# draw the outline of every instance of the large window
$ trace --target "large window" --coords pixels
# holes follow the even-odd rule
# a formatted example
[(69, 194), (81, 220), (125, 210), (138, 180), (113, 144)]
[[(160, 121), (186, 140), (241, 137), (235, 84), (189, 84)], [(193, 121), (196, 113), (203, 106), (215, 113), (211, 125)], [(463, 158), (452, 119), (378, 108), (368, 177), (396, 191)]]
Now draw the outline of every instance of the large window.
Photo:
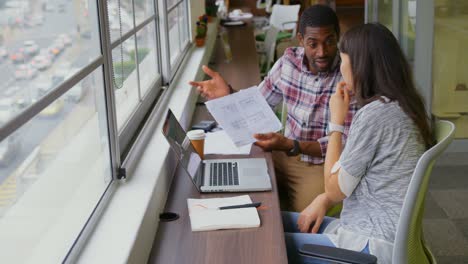
[(468, 139), (468, 64), (468, 52), (466, 48), (468, 41), (468, 1), (462, 1), (448, 0), (446, 1), (436, 0), (434, 3), (434, 29), (433, 40), (434, 45), (432, 55), (432, 81), (432, 113), (438, 117), (451, 120), (455, 123), (456, 127), (455, 137), (458, 139)]
[[(189, 33), (187, 1), (123, 0), (94, 1), (90, 0), (55, 0), (51, 1), (21, 0), (0, 0), (0, 123), (0, 248), (0, 259), (2, 263), (44, 262), (57, 263), (67, 258), (87, 229), (87, 225), (105, 203), (108, 192), (115, 183), (119, 169), (126, 158), (126, 149), (130, 148), (145, 117), (158, 98), (163, 83), (169, 83), (189, 44)], [(166, 21), (163, 29), (158, 21)]]
[(144, 102), (153, 101), (161, 85), (156, 43), (157, 35), (155, 24), (156, 15), (154, 2), (147, 0), (109, 0), (107, 4), (111, 39), (112, 55), (112, 84), (115, 97), (116, 107), (116, 121), (118, 130), (121, 135), (121, 140), (122, 150), (126, 149), (129, 145), (138, 123), (141, 122), (150, 105)]
[(414, 45), (415, 39), (416, 9), (416, 0), (397, 0), (393, 1), (383, 0), (370, 0), (366, 2), (366, 7), (367, 15), (366, 20), (370, 22), (378, 22), (384, 25), (392, 31), (399, 41), (404, 52), (411, 65), (414, 61)]
[(165, 44), (167, 45), (169, 51), (169, 55), (166, 60), (169, 61), (169, 66), (167, 69), (163, 69), (166, 73), (166, 75), (173, 76), (175, 71), (180, 64), (183, 56), (187, 49), (190, 41), (188, 19), (187, 0), (168, 0), (164, 2), (167, 15), (163, 21), (163, 27), (167, 28), (165, 39), (167, 39)]

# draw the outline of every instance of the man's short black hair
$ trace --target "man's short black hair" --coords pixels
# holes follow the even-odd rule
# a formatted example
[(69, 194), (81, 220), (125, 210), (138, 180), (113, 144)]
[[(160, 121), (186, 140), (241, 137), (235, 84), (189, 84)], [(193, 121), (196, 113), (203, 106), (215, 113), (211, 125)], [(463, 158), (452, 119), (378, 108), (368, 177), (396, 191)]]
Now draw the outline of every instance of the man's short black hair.
[(338, 18), (336, 14), (333, 9), (327, 6), (318, 4), (309, 7), (303, 12), (300, 18), (299, 31), (303, 36), (305, 33), (306, 27), (323, 27), (333, 25), (338, 38), (339, 37), (340, 31)]

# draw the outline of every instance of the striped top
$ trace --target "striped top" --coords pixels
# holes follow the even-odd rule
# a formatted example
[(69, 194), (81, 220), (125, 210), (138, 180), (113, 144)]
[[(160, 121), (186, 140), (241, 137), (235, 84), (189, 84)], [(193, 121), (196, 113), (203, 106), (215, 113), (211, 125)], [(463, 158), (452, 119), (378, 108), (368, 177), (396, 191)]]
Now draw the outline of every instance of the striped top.
[(396, 230), (405, 196), (414, 170), (419, 159), (425, 150), (425, 145), (418, 129), (411, 118), (400, 108), (398, 103), (384, 98), (385, 102), (377, 100), (366, 105), (357, 112), (353, 121), (346, 146), (335, 167), (341, 167), (338, 177), (339, 187), (347, 197), (343, 202), (343, 207), (340, 218), (328, 226), (325, 231), (337, 247), (360, 251), (369, 243), (370, 253), (376, 255), (381, 263), (391, 263), (392, 250)]

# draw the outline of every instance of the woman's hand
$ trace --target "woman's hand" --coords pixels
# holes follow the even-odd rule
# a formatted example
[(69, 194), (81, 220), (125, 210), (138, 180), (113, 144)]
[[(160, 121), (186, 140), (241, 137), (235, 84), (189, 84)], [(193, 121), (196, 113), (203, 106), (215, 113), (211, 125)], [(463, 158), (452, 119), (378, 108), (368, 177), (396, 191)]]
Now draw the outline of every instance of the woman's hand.
[(344, 81), (337, 84), (336, 91), (331, 97), (329, 105), (331, 114), (331, 118), (330, 121), (335, 124), (344, 125), (344, 122), (349, 109), (349, 104), (350, 100), (349, 91), (346, 87), (346, 83)]
[[(331, 204), (327, 197), (325, 193), (319, 195), (314, 199), (312, 203), (301, 212), (297, 222), (298, 228), (301, 232), (306, 233), (306, 232), (317, 233), (319, 229), (325, 215), (327, 211)], [(314, 224), (311, 229), (312, 222)]]
[(212, 70), (206, 66), (202, 66), (202, 70), (213, 79), (198, 82), (192, 81), (189, 82), (190, 85), (195, 86), (202, 96), (210, 100), (213, 99), (225, 96), (230, 94), (230, 89), (227, 83), (219, 73)]

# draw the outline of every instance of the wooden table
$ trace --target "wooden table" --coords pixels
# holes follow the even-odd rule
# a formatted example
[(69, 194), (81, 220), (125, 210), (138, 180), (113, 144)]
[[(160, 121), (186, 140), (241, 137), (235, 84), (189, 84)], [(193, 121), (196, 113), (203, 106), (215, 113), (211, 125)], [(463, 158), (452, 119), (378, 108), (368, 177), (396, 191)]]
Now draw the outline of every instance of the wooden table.
[[(165, 211), (177, 213), (181, 218), (172, 222), (160, 222), (153, 246), (149, 263), (175, 264), (201, 264), (218, 263), (228, 264), (287, 263), (287, 258), (277, 188), (271, 154), (263, 152), (260, 148), (254, 146), (249, 157), (265, 157), (267, 161), (269, 174), (272, 182), (273, 191), (265, 192), (254, 192), (248, 193), (254, 202), (260, 201), (269, 208), (258, 212), (262, 223), (259, 228), (197, 232), (192, 232), (187, 207), (187, 198), (203, 198), (226, 197), (241, 195), (246, 193), (232, 193), (200, 194), (183, 169), (177, 168), (168, 196)], [(226, 63), (221, 43), (217, 43), (216, 53), (216, 70), (236, 89), (248, 87), (260, 83), (260, 79), (252, 25), (241, 27), (227, 28), (233, 57), (232, 62)], [(202, 119), (210, 119), (205, 106), (198, 106), (192, 122), (194, 123)], [(206, 159), (219, 158), (246, 157), (239, 155), (235, 156), (207, 155)]]
[[(196, 232), (192, 232), (187, 207), (187, 198), (203, 198), (226, 197), (241, 195), (246, 193), (227, 193), (200, 194), (182, 169), (178, 169), (174, 178), (166, 206), (166, 212), (175, 212), (181, 217), (177, 220), (172, 222), (160, 222), (149, 263), (175, 263), (180, 264), (197, 263), (204, 264), (213, 263), (236, 264), (241, 263), (246, 264), (253, 263), (287, 263), (283, 229), (280, 212), (273, 166), (270, 153), (265, 153), (256, 147), (252, 149), (251, 157), (265, 157), (267, 160), (269, 173), (271, 177), (273, 189), (271, 192), (254, 192), (248, 193), (254, 202), (260, 201), (269, 208), (259, 211), (261, 224), (260, 228)], [(207, 155), (207, 158), (214, 158), (214, 155)]]
[(227, 63), (222, 44), (219, 38), (217, 39), (215, 51), (215, 61), (216, 63), (213, 68), (220, 73), (226, 81), (228, 83), (236, 90), (248, 88), (254, 85), (258, 85), (261, 81), (257, 54), (255, 46), (255, 40), (253, 30), (253, 26), (251, 22), (247, 22), (247, 24), (243, 26), (233, 27), (226, 27), (232, 55), (232, 60)]

